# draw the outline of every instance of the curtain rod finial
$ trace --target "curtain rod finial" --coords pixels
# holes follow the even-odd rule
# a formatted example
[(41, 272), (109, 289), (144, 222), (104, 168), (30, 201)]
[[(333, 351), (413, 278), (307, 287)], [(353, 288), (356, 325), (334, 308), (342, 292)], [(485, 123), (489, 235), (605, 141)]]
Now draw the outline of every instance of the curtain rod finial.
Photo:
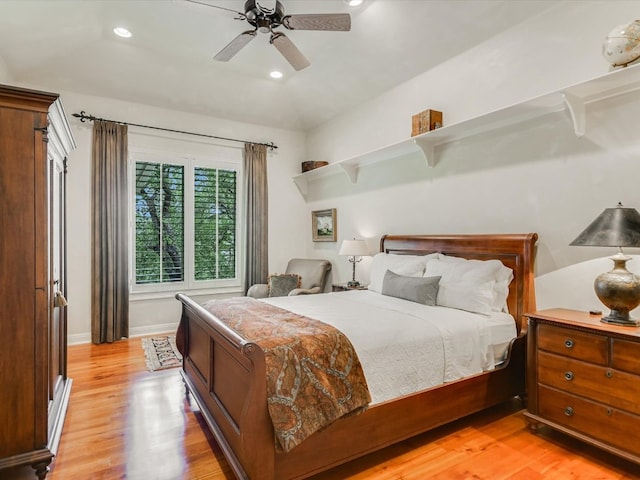
[(87, 119), (90, 120), (92, 119), (91, 116), (87, 116), (85, 112), (86, 111), (81, 111), (79, 114), (77, 113), (72, 114), (72, 116), (80, 119), (81, 123), (84, 123)]

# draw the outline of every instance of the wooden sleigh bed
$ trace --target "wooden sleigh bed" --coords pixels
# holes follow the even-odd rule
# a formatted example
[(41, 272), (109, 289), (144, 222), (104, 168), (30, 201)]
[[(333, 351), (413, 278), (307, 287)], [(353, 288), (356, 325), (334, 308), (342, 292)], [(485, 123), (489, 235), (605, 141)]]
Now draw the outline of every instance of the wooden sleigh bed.
[(382, 253), (421, 255), (436, 252), (465, 258), (482, 260), (497, 259), (513, 270), (514, 279), (509, 286), (508, 305), (510, 314), (516, 319), (518, 336), (510, 343), (506, 360), (495, 369), (372, 406), (363, 413), (340, 418), (321, 431), (315, 433), (287, 453), (275, 447), (273, 426), (267, 408), (265, 356), (261, 348), (245, 339), (183, 293), (176, 296), (182, 303), (182, 315), (177, 334), (177, 343), (184, 357), (181, 373), (187, 387), (238, 479), (267, 480), (302, 479), (385, 447), (525, 393), (525, 367), (526, 321), (524, 314), (535, 310), (533, 261), (536, 233), (522, 234), (488, 235), (384, 236), (379, 244)]

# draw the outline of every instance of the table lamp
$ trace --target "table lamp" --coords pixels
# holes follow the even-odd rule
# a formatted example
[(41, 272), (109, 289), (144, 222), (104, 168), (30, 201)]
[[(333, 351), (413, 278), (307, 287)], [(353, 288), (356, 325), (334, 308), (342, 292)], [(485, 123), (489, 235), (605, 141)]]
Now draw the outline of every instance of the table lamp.
[(610, 246), (618, 248), (618, 253), (610, 258), (614, 263), (614, 267), (611, 271), (601, 274), (595, 279), (594, 286), (596, 294), (602, 303), (612, 311), (608, 315), (602, 317), (601, 321), (605, 323), (627, 326), (638, 326), (640, 322), (631, 318), (629, 312), (640, 305), (640, 278), (628, 271), (625, 264), (631, 258), (623, 254), (622, 247), (640, 247), (640, 214), (635, 208), (625, 208), (619, 202), (616, 208), (606, 208), (570, 245), (575, 246)]
[(339, 255), (349, 256), (349, 262), (352, 262), (353, 268), (352, 280), (347, 283), (347, 287), (358, 287), (360, 284), (355, 277), (356, 264), (362, 260), (362, 256), (370, 254), (369, 253), (366, 242), (363, 240), (352, 239), (354, 240), (344, 240), (341, 245)]

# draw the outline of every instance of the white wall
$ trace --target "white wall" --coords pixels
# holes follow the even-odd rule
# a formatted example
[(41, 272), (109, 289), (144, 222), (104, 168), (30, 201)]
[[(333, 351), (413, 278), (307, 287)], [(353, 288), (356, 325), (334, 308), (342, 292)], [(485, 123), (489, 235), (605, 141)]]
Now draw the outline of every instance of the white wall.
[[(640, 192), (637, 181), (640, 173), (640, 117), (640, 92), (588, 106), (587, 135), (576, 139), (567, 113), (553, 114), (531, 122), (475, 137), (438, 149), (439, 161), (431, 170), (417, 157), (400, 158), (395, 161), (363, 167), (354, 186), (343, 176), (320, 181), (311, 185), (307, 199), (307, 211), (337, 207), (339, 241), (353, 236), (370, 239), (375, 252), (378, 238), (385, 233), (469, 233), (536, 232), (540, 235), (537, 250), (536, 269), (540, 285), (539, 306), (577, 306), (586, 303), (561, 275), (542, 276), (581, 261), (616, 253), (606, 249), (567, 246), (604, 208), (615, 206), (617, 202), (640, 209)], [(337, 161), (408, 139), (411, 128), (411, 115), (429, 107), (443, 112), (445, 126), (605, 74), (611, 69), (601, 54), (601, 43), (612, 27), (636, 19), (638, 2), (614, 1), (569, 1), (548, 12), (497, 36), (308, 133), (307, 160)], [(335, 246), (326, 252), (335, 263), (334, 277), (345, 282), (350, 276), (350, 264), (335, 254)], [(359, 280), (367, 281), (370, 258), (358, 266)], [(601, 263), (586, 274), (591, 285)], [(589, 300), (599, 306), (590, 286)], [(328, 248), (317, 244), (310, 251)], [(546, 288), (545, 282), (551, 282), (554, 288)]]
[(0, 83), (4, 83), (7, 84), (11, 83), (11, 77), (7, 69), (6, 64), (3, 58), (1, 56), (0, 58)]
[[(70, 115), (82, 110), (99, 117), (174, 129), (263, 142), (273, 141), (279, 148), (268, 155), (270, 226), (270, 269), (283, 271), (290, 256), (304, 254), (308, 228), (299, 224), (306, 215), (305, 206), (299, 199), (297, 190), (291, 180), (291, 176), (299, 171), (299, 162), (304, 150), (304, 136), (299, 133), (217, 119), (109, 99), (62, 92), (61, 97), (78, 146), (69, 159), (68, 188), (68, 241), (69, 261), (68, 284), (69, 339), (71, 343), (90, 340), (90, 287), (91, 215), (90, 211), (91, 159), (91, 122), (82, 123)], [(172, 293), (160, 298), (143, 301), (132, 301), (130, 307), (131, 335), (151, 333), (176, 328), (181, 306)], [(150, 144), (149, 135), (179, 138), (184, 141), (190, 138), (173, 134), (155, 133), (145, 129), (129, 127), (130, 144)], [(237, 155), (241, 156), (241, 145), (190, 137), (193, 142), (205, 142), (237, 149)]]
[[(567, 1), (545, 15), (536, 17), (340, 116), (304, 136), (297, 133), (61, 91), (68, 115), (83, 110), (101, 117), (258, 141), (274, 141), (280, 148), (269, 156), (270, 209), (270, 272), (284, 271), (287, 260), (294, 256), (324, 257), (334, 261), (334, 281), (346, 281), (351, 275), (350, 264), (336, 253), (342, 238), (368, 238), (373, 251), (377, 250), (379, 237), (384, 233), (539, 232), (537, 263), (538, 283), (551, 282), (539, 304), (549, 306), (565, 301), (580, 304), (572, 295), (561, 276), (546, 274), (581, 261), (614, 253), (603, 249), (568, 247), (568, 243), (602, 210), (621, 201), (628, 206), (640, 207), (637, 183), (640, 147), (637, 138), (639, 97), (638, 93), (589, 109), (588, 134), (580, 140), (573, 135), (566, 114), (553, 115), (541, 121), (471, 139), (441, 149), (439, 163), (431, 170), (418, 158), (404, 158), (390, 165), (373, 165), (362, 170), (357, 186), (342, 178), (311, 188), (306, 203), (291, 180), (303, 160), (338, 160), (398, 142), (410, 136), (411, 115), (428, 107), (442, 111), (447, 125), (606, 73), (609, 66), (600, 55), (602, 39), (614, 26), (637, 18), (637, 1)], [(91, 126), (70, 118), (78, 148), (70, 157), (68, 206), (69, 226), (69, 341), (88, 340), (90, 329), (90, 148)], [(131, 304), (131, 325), (134, 335), (177, 324), (180, 304), (170, 297)], [(338, 211), (338, 243), (311, 243), (310, 211), (335, 207)], [(370, 258), (358, 265), (358, 279), (367, 281)], [(47, 85), (23, 86), (48, 90)], [(6, 74), (0, 65), (0, 79)]]

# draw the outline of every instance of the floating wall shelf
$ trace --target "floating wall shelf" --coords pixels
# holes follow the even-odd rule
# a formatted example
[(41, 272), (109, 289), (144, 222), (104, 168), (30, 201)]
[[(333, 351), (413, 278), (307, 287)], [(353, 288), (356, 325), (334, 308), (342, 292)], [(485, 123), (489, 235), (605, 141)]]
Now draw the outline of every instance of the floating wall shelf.
[(341, 172), (347, 175), (350, 182), (354, 184), (358, 182), (358, 169), (363, 166), (400, 157), (405, 155), (418, 153), (422, 155), (427, 165), (433, 167), (437, 163), (436, 148), (438, 146), (540, 117), (547, 114), (567, 110), (571, 119), (575, 135), (581, 138), (586, 132), (586, 104), (640, 90), (640, 64), (633, 66), (619, 69), (587, 81), (501, 109), (431, 131), (373, 151), (340, 161), (294, 176), (293, 179), (302, 195), (306, 196), (309, 182)]

